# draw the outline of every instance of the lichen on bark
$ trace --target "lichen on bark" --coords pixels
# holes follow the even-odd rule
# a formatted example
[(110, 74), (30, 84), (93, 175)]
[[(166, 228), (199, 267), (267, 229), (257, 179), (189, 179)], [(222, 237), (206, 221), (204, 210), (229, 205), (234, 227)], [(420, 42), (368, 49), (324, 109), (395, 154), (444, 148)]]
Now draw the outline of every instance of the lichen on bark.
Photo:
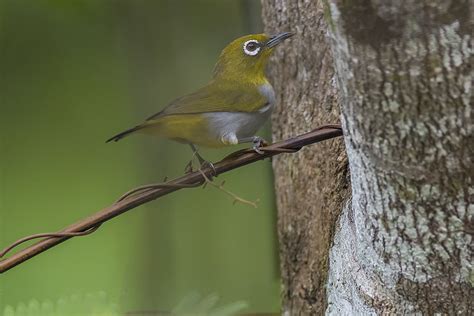
[(332, 32), (332, 46), (342, 100), (342, 118), (351, 173), (353, 199), (343, 213), (331, 252), (328, 292), (329, 298), (328, 314), (425, 313), (468, 314), (473, 312), (473, 286), (472, 281), (474, 193), (473, 181), (474, 125), (472, 101), (472, 84), (473, 40), (469, 30), (473, 20), (465, 13), (472, 9), (469, 1), (419, 1), (391, 2), (380, 0), (333, 1), (328, 11), (335, 26)]

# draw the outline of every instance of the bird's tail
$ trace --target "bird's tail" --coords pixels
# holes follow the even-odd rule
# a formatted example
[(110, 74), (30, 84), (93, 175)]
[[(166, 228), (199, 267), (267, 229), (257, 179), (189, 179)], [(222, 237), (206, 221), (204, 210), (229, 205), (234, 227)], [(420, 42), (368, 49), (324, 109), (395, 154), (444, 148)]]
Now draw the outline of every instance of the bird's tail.
[(142, 129), (146, 127), (147, 125), (145, 124), (141, 124), (143, 125), (139, 125), (124, 131), (112, 137), (105, 142), (107, 143), (112, 141), (116, 142), (129, 135), (132, 133)]

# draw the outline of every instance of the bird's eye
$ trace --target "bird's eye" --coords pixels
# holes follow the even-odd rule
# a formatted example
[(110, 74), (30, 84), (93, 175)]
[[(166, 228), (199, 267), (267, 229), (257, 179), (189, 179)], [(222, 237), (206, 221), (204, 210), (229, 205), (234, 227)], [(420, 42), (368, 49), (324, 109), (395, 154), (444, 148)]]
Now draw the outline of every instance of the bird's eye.
[(250, 41), (246, 41), (243, 46), (244, 53), (250, 56), (254, 56), (258, 54), (260, 50), (260, 45), (258, 41), (256, 40), (248, 40)]
[(249, 42), (251, 43), (248, 43), (246, 47), (248, 49), (246, 50), (253, 51), (257, 48), (257, 44), (253, 42)]

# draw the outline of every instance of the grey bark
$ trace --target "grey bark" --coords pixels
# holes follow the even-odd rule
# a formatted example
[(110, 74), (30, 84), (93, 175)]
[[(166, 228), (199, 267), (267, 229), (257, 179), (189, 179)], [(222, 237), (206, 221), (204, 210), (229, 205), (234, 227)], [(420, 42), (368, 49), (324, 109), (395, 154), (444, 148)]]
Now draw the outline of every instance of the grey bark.
[[(468, 0), (422, 0), (394, 1), (378, 0), (324, 0), (324, 9), (319, 1), (274, 0), (263, 2), (265, 26), (268, 32), (292, 30), (298, 32), (292, 43), (276, 54), (271, 71), (280, 102), (273, 121), (274, 137), (279, 138), (300, 132), (320, 123), (333, 122), (337, 114), (337, 89), (333, 82), (334, 75), (329, 61), (334, 62), (341, 101), (343, 129), (351, 173), (352, 200), (347, 202), (338, 222), (334, 221), (346, 196), (344, 163), (337, 163), (344, 155), (336, 142), (304, 152), (302, 156), (282, 157), (274, 162), (279, 218), (280, 253), (283, 285), (283, 312), (288, 315), (328, 314), (333, 315), (404, 314), (428, 314), (465, 315), (474, 314), (473, 266), (474, 190), (473, 182), (474, 130), (472, 91), (473, 62), (472, 5)], [(337, 231), (332, 242), (327, 283), (324, 263), (334, 227)], [(323, 12), (329, 25), (328, 40)]]
[[(281, 156), (273, 160), (278, 212), (278, 229), (282, 284), (282, 312), (287, 315), (323, 314), (326, 307), (326, 297), (325, 288), (327, 277), (329, 252), (336, 220), (349, 194), (349, 188), (347, 170), (347, 160), (342, 139), (338, 139), (325, 142), (303, 150), (296, 155)], [(339, 122), (339, 103), (332, 58), (327, 35), (327, 27), (323, 15), (323, 6), (321, 1), (272, 0), (262, 1), (265, 31), (269, 34), (292, 30), (296, 35), (277, 48), (270, 64), (270, 76), (278, 98), (278, 105), (273, 114), (273, 140), (283, 139), (311, 130), (320, 125)]]
[(432, 1), (428, 0), (394, 1), (373, 0), (333, 1), (329, 5), (333, 52), (343, 101), (342, 112), (345, 140), (350, 165), (353, 197), (342, 215), (331, 253), (328, 290), (329, 300), (328, 314), (381, 314), (433, 313), (473, 315), (474, 294), (473, 288), (472, 243), (474, 204), (474, 191), (473, 182), (474, 126), (472, 100), (472, 4), (467, 1)]

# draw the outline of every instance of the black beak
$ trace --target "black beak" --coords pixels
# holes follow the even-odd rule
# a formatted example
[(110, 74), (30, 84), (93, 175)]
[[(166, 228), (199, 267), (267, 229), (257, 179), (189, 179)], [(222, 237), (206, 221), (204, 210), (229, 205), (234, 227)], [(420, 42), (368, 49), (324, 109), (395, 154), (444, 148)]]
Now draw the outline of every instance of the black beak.
[(285, 40), (293, 36), (295, 34), (291, 32), (284, 32), (270, 37), (270, 39), (265, 43), (265, 47), (270, 48), (274, 47)]

